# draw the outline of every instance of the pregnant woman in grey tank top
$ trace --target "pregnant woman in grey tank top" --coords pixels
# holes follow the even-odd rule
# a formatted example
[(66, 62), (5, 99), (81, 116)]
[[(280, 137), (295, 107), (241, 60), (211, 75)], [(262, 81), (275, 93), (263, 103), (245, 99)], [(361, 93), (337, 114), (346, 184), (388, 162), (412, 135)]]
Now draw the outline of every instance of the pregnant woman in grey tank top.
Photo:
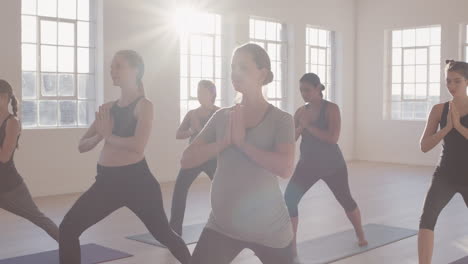
[(273, 80), (270, 60), (265, 50), (256, 44), (247, 44), (238, 48), (234, 53), (232, 60), (232, 82), (236, 91), (242, 94), (242, 104), (217, 111), (194, 141), (185, 151), (182, 160), (182, 167), (187, 168), (195, 167), (217, 156), (218, 166), (212, 183), (211, 196), (212, 211), (208, 222), (193, 253), (191, 264), (229, 264), (245, 248), (251, 249), (262, 262), (268, 264), (286, 264), (293, 263), (294, 253), (292, 245), (293, 233), (289, 215), (276, 177), (289, 178), (294, 165), (294, 122), (292, 116), (268, 103), (263, 96), (262, 87)]

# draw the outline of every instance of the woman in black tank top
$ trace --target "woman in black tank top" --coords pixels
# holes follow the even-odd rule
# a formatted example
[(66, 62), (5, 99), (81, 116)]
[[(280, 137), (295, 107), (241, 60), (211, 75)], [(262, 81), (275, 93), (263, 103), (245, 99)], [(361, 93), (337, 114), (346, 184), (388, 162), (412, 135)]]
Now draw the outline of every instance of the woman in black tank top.
[(112, 62), (111, 73), (114, 85), (121, 87), (121, 99), (101, 106), (94, 122), (80, 142), (79, 149), (83, 153), (94, 148), (101, 141), (105, 141), (97, 167), (97, 174), (95, 183), (79, 198), (64, 218), (60, 226), (60, 246), (59, 251), (61, 264), (81, 264), (79, 237), (87, 229), (120, 208), (127, 207), (144, 223), (154, 238), (166, 246), (177, 259), (183, 264), (187, 264), (190, 259), (190, 253), (184, 241), (171, 229), (163, 207), (163, 203), (160, 185), (149, 170), (144, 155), (144, 150), (150, 135), (153, 117), (153, 107), (150, 101), (145, 98), (142, 83), (144, 68), (143, 60), (135, 51), (125, 50), (116, 53)]
[(468, 164), (467, 160), (468, 154), (468, 98), (467, 94), (468, 80), (468, 64), (464, 62), (459, 62), (448, 60), (446, 67), (447, 88), (453, 97), (453, 101), (435, 105), (432, 109), (428, 119), (424, 133), (421, 139), (421, 150), (425, 152), (429, 151), (442, 141), (443, 143), (443, 149), (440, 159), (433, 176), (432, 183), (425, 200), (420, 221), (420, 228), (418, 236), (418, 242), (419, 264), (430, 264), (432, 260), (432, 255), (434, 243), (434, 230), (439, 214), (457, 192), (461, 194), (468, 207)]
[[(59, 231), (55, 223), (39, 211), (33, 200), (27, 187), (22, 178), (16, 169), (14, 162), (14, 154), (17, 147), (21, 130), (20, 121), (16, 118), (18, 105), (16, 98), (13, 93), (12, 87), (5, 80), (0, 80), (0, 207), (12, 213), (22, 217), (30, 221), (38, 226), (48, 233), (53, 239), (58, 241)], [(9, 108), (11, 102), (13, 114), (10, 113)]]
[(349, 188), (347, 166), (337, 142), (340, 134), (341, 120), (339, 107), (335, 104), (323, 99), (323, 94), (322, 92), (325, 88), (316, 74), (312, 73), (306, 73), (300, 80), (300, 87), (302, 96), (306, 104), (298, 109), (295, 115), (296, 139), (302, 137), (300, 148), (300, 157), (292, 177), (288, 184), (285, 193), (285, 199), (289, 212), (295, 233), (297, 232), (299, 220), (299, 215), (298, 206), (305, 193), (321, 179), (325, 182), (333, 193), (337, 200), (343, 208), (348, 218), (351, 222), (355, 230), (359, 246), (365, 246), (368, 244), (362, 227), (360, 210), (352, 196)]
[[(201, 106), (196, 109), (189, 111), (184, 118), (177, 131), (176, 136), (177, 139), (185, 139), (189, 138), (189, 143), (191, 143), (202, 129), (211, 117), (219, 108), (219, 107), (215, 105), (216, 95), (216, 85), (212, 82), (207, 80), (201, 80), (198, 84), (197, 98)], [(171, 210), (170, 224), (174, 231), (180, 235), (182, 235), (182, 229), (188, 191), (191, 185), (198, 175), (203, 172), (212, 180), (217, 166), (217, 159), (212, 159), (197, 167), (188, 169), (180, 169), (179, 173), (177, 177), (173, 194)]]

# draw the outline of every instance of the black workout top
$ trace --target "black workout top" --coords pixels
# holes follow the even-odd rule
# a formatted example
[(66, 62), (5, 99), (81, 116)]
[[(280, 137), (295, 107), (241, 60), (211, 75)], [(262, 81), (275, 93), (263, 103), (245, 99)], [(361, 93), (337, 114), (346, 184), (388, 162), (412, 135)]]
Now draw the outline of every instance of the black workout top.
[[(454, 128), (443, 138), (443, 147), (436, 174), (439, 177), (443, 177), (447, 179), (452, 183), (455, 184), (468, 186), (468, 140)], [(445, 102), (440, 123), (440, 129), (444, 128), (447, 124), (447, 118), (449, 110), (449, 102)], [(468, 115), (461, 117), (461, 123), (464, 127), (468, 127)]]
[(135, 116), (134, 111), (137, 104), (144, 96), (141, 96), (128, 105), (123, 107), (118, 106), (117, 101), (113, 104), (110, 110), (114, 123), (113, 126), (112, 134), (121, 137), (129, 137), (134, 136), (138, 120)]
[[(302, 138), (300, 146), (301, 159), (307, 160), (308, 163), (312, 163), (312, 166), (319, 168), (340, 168), (346, 165), (344, 158), (338, 144), (333, 144), (326, 142), (311, 134), (311, 133), (304, 129), (302, 133)], [(327, 106), (329, 102), (323, 99), (318, 119), (312, 123), (312, 125), (322, 130), (328, 129), (328, 122), (326, 116), (326, 112)], [(307, 109), (308, 105), (305, 106)]]
[[(22, 184), (23, 180), (17, 171), (13, 160), (14, 152), (9, 161), (5, 163), (0, 162), (0, 194), (8, 192), (14, 189), (21, 184)], [(14, 115), (9, 115), (3, 122), (0, 127), (0, 146), (3, 147), (4, 142), (6, 135), (6, 131), (7, 121)], [(19, 140), (19, 135), (18, 138)]]

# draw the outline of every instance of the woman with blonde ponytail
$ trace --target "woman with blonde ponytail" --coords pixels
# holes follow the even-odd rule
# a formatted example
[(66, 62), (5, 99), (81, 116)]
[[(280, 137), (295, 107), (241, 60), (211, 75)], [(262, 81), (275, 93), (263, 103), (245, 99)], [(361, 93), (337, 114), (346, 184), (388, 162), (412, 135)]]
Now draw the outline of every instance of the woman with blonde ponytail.
[[(27, 187), (22, 178), (17, 171), (13, 159), (15, 150), (18, 146), (18, 142), (21, 130), (20, 122), (17, 118), (18, 102), (9, 83), (4, 80), (0, 80), (0, 208), (4, 209), (12, 213), (22, 217), (30, 221), (48, 233), (54, 240), (58, 241), (59, 237), (59, 231), (57, 225), (39, 210), (33, 200)], [(10, 113), (9, 106), (11, 104), (13, 114)]]

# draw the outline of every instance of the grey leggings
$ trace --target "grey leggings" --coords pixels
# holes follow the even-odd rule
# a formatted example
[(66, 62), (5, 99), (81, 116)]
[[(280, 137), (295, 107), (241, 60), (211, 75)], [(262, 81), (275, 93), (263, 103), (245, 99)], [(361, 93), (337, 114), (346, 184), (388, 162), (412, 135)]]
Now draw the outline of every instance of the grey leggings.
[(0, 207), (14, 214), (24, 218), (30, 221), (48, 233), (50, 237), (57, 241), (59, 240), (59, 230), (56, 224), (42, 213), (35, 204), (25, 183), (23, 183), (11, 191), (0, 195)]
[(468, 206), (468, 186), (457, 185), (448, 183), (446, 179), (443, 178), (443, 175), (435, 175), (424, 202), (423, 212), (420, 219), (420, 229), (434, 230), (437, 220), (439, 215), (443, 209), (450, 201), (456, 193), (460, 193), (464, 200), (466, 205)]
[(208, 228), (205, 228), (196, 246), (190, 264), (229, 264), (244, 249), (249, 249), (253, 251), (263, 264), (292, 264), (295, 256), (292, 242), (287, 248), (272, 248), (257, 244), (242, 241), (231, 238), (217, 232)]

